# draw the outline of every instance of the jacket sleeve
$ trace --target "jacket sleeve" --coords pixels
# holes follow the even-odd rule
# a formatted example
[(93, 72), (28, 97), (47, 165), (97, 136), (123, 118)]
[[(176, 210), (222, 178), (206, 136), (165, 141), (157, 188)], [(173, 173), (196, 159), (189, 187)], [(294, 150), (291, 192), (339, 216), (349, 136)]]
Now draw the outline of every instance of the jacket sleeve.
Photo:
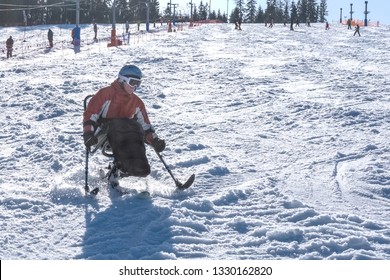
[(155, 132), (154, 128), (151, 124), (146, 110), (145, 106), (142, 101), (141, 102), (140, 106), (136, 109), (136, 118), (137, 122), (141, 125), (144, 131), (145, 135), (145, 139), (146, 143), (151, 144), (154, 138), (157, 138), (157, 134)]
[(83, 118), (83, 129), (84, 133), (87, 132), (94, 131), (96, 127), (100, 118), (104, 118), (107, 114), (108, 109), (111, 101), (110, 100), (106, 98), (106, 94), (103, 90), (99, 90), (90, 100), (84, 113)]

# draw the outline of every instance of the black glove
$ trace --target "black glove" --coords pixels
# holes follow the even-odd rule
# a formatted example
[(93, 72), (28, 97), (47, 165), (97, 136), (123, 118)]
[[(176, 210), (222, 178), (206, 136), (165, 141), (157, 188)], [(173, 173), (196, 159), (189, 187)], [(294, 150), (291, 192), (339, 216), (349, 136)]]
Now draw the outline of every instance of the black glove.
[(90, 147), (97, 144), (98, 143), (98, 139), (97, 138), (94, 134), (94, 132), (87, 132), (83, 134), (84, 142), (84, 143), (86, 147)]
[(166, 145), (164, 140), (158, 138), (154, 138), (152, 144), (153, 148), (157, 151), (156, 152), (160, 153), (161, 152), (165, 149)]

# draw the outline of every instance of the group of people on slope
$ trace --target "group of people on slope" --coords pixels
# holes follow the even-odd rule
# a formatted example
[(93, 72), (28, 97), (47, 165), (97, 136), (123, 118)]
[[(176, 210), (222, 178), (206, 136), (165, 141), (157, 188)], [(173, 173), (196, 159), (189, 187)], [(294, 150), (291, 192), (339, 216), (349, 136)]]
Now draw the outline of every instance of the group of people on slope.
[[(11, 35), (6, 41), (6, 48), (7, 58), (9, 58), (13, 56), (14, 39)], [(48, 35), (49, 47), (52, 48), (53, 46), (53, 32), (50, 28), (48, 31)]]
[[(357, 34), (358, 34), (360, 38), (361, 35), (360, 34), (360, 26), (361, 25), (357, 24), (356, 23), (355, 30), (353, 37), (354, 36)], [(350, 19), (348, 19), (347, 22), (348, 29), (352, 29), (352, 20)]]
[[(235, 29), (240, 30), (241, 30), (241, 25), (242, 21), (241, 18), (238, 18), (235, 22)], [(360, 31), (360, 25), (356, 23), (354, 35), (352, 36), (356, 36), (356, 34), (360, 36), (361, 36)], [(352, 22), (350, 19), (347, 21), (348, 29), (352, 29)], [(328, 30), (330, 29), (330, 26), (328, 22), (326, 20), (325, 25), (325, 29)], [(290, 30), (294, 31), (293, 24), (293, 20), (291, 20), (291, 23)], [(272, 18), (269, 24), (269, 27), (273, 27), (273, 20)], [(297, 20), (296, 26), (299, 26), (299, 20)], [(265, 22), (265, 26), (268, 26), (268, 24), (269, 23)], [(310, 26), (310, 24), (307, 25)], [(284, 25), (286, 25), (285, 23)]]

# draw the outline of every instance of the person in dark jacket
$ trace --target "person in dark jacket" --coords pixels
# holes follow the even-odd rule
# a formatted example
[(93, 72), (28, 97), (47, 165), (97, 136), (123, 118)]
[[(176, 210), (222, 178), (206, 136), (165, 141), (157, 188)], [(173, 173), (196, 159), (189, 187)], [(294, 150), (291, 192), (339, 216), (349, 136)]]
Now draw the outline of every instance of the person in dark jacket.
[(49, 47), (52, 48), (53, 46), (53, 31), (50, 29), (49, 28), (48, 35)]
[(98, 29), (96, 21), (95, 23), (93, 23), (94, 37), (95, 42), (97, 39), (97, 33)]
[(12, 54), (14, 41), (11, 35), (6, 41), (7, 57), (7, 58), (12, 57)]
[(352, 20), (350, 19), (348, 19), (347, 22), (348, 29), (352, 29), (351, 24), (352, 26)]
[(355, 28), (354, 37), (357, 33), (358, 34), (360, 38), (361, 35), (360, 34), (360, 27), (358, 23)]

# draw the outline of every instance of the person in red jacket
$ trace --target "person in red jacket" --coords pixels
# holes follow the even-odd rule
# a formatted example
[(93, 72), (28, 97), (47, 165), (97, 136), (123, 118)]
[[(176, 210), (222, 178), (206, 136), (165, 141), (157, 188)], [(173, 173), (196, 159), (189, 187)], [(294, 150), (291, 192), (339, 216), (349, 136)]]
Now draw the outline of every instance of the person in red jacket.
[(165, 149), (165, 141), (159, 138), (150, 122), (144, 103), (135, 93), (136, 89), (140, 86), (142, 78), (142, 72), (136, 65), (125, 65), (121, 69), (116, 80), (109, 86), (100, 89), (90, 100), (83, 115), (83, 133), (84, 143), (87, 148), (98, 144), (97, 130), (105, 130), (107, 134), (107, 139), (114, 156), (114, 164), (115, 168), (120, 169), (120, 177), (130, 176), (145, 177), (150, 174), (150, 166), (145, 154), (145, 143), (151, 146), (159, 153)]

